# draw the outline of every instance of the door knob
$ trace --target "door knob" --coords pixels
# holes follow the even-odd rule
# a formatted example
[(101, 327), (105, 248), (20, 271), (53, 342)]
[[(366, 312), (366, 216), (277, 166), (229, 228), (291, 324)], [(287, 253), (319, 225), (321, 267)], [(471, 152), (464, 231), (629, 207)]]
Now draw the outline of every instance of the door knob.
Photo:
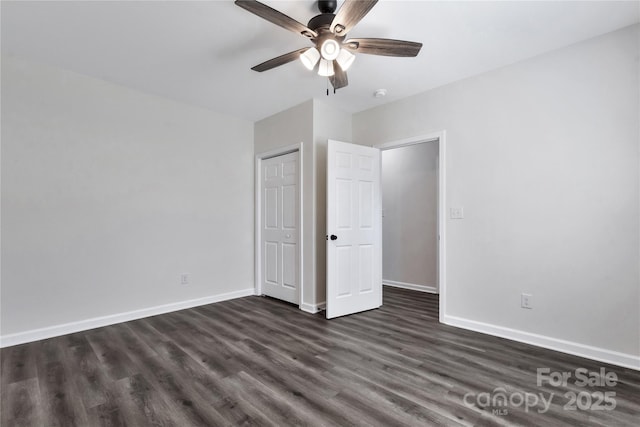
[(337, 240), (337, 236), (332, 234), (330, 237), (331, 240), (333, 241)]

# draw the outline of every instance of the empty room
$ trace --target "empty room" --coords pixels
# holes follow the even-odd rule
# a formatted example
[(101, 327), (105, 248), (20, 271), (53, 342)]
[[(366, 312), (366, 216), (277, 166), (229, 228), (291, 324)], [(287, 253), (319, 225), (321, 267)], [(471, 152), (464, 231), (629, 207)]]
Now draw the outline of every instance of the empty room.
[(636, 1), (429, 1), (387, 0), (1, 1), (0, 206), (0, 426), (8, 426), (565, 426), (637, 426), (640, 422), (640, 3)]

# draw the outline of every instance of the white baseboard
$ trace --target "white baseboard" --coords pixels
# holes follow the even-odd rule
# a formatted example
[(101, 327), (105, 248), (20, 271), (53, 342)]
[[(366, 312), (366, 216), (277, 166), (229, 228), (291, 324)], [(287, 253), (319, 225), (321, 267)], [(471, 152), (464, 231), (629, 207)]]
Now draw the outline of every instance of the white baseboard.
[(301, 303), (299, 306), (300, 309), (308, 313), (315, 314), (325, 309), (326, 307), (326, 303), (324, 302), (320, 302), (322, 303), (315, 304)]
[(424, 292), (437, 294), (438, 292), (437, 286), (425, 285), (421, 285), (389, 280), (383, 279), (383, 285), (400, 288)]
[(555, 338), (545, 336), (490, 324), (466, 319), (454, 316), (445, 315), (443, 322), (448, 325), (491, 335), (557, 351), (615, 365), (636, 370), (640, 370), (640, 356), (618, 352)]
[(36, 341), (82, 331), (129, 321), (147, 317), (171, 312), (242, 297), (254, 295), (255, 293), (253, 286), (252, 288), (216, 295), (172, 303), (121, 313), (93, 318), (23, 332), (0, 336), (0, 348)]

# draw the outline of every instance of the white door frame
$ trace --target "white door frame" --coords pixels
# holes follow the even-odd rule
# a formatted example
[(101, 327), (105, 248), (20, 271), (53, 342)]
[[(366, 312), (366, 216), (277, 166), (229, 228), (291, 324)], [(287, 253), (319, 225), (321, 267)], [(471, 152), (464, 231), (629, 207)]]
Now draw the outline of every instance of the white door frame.
[(396, 148), (437, 141), (439, 143), (438, 186), (438, 233), (439, 237), (438, 248), (438, 278), (439, 300), (439, 320), (442, 324), (445, 318), (446, 298), (446, 212), (446, 130), (442, 131), (379, 144), (374, 146), (382, 151)]
[(298, 272), (298, 305), (301, 309), (304, 282), (303, 255), (303, 234), (302, 230), (303, 210), (303, 197), (304, 193), (303, 180), (303, 144), (299, 143), (255, 154), (255, 161), (255, 238), (254, 283), (254, 291), (255, 295), (262, 295), (262, 250), (261, 239), (262, 235), (261, 230), (262, 224), (261, 209), (262, 205), (261, 178), (262, 159), (263, 160), (294, 152), (298, 152), (298, 186), (299, 190), (298, 211), (298, 252), (297, 256)]

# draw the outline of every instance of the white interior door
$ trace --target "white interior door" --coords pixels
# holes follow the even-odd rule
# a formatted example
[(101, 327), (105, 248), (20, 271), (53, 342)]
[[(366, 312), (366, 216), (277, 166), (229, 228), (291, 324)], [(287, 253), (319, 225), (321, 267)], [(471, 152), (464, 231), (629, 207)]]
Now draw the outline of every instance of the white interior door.
[(380, 151), (375, 148), (329, 140), (328, 144), (327, 195), (327, 286), (326, 317), (331, 318), (376, 308), (382, 305), (381, 199), (380, 192)]
[(261, 164), (261, 259), (261, 286), (262, 294), (297, 304), (299, 303), (299, 251), (298, 247), (299, 237), (299, 190), (298, 185), (299, 163), (298, 152), (287, 154), (263, 160)]

